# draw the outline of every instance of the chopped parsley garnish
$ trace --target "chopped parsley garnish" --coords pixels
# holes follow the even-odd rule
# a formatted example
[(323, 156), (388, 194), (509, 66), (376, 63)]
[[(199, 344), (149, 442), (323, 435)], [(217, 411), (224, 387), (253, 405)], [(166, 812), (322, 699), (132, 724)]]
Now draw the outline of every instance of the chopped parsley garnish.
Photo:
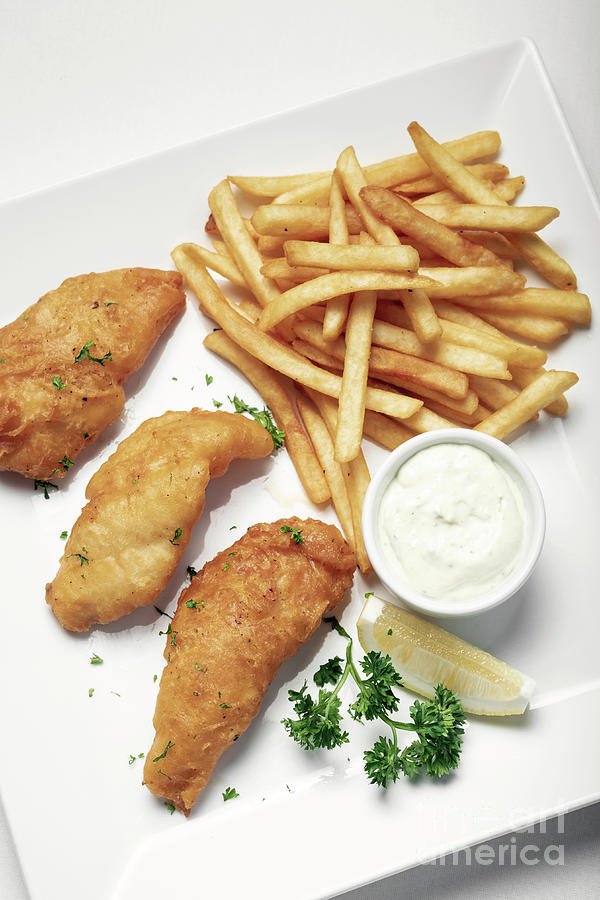
[(374, 595), (374, 592), (368, 592), (364, 594), (365, 599), (369, 599), (370, 597)]
[(60, 376), (54, 376), (52, 379), (52, 383), (53, 387), (57, 390), (61, 390), (66, 386), (66, 382), (62, 380)]
[(84, 432), (83, 436), (85, 440), (86, 439), (89, 437), (89, 433), (88, 432)]
[(154, 674), (153, 677), (153, 682), (155, 683), (157, 680), (157, 676), (158, 678), (157, 674)]
[(89, 688), (88, 695), (91, 698), (93, 696), (95, 689), (93, 688)]
[(387, 635), (390, 636), (394, 633), (393, 632), (392, 628), (389, 628), (387, 632)]
[(212, 400), (213, 406), (217, 409), (221, 408), (223, 405), (223, 403), (213, 398)]
[(102, 658), (94, 652), (92, 656), (90, 659), (90, 664), (94, 665), (98, 665), (103, 663), (103, 658)]
[(167, 809), (170, 813), (172, 815), (173, 815), (175, 811), (175, 807), (172, 803), (165, 801), (164, 804)]
[(169, 740), (165, 748), (161, 754), (152, 760), (153, 762), (157, 762), (162, 759), (166, 757), (167, 754), (169, 749), (173, 746), (173, 742)]
[(208, 386), (213, 382), (213, 377), (207, 374), (205, 374), (205, 379), (207, 387)]
[(236, 525), (231, 525), (233, 526), (230, 526), (229, 530), (233, 530), (238, 528), (237, 527)]
[(169, 539), (169, 542), (174, 546), (178, 546), (178, 543), (180, 538), (182, 534), (182, 529), (179, 527), (175, 529), (175, 530), (173, 538)]
[(194, 665), (195, 669), (199, 670), (199, 671), (204, 673), (208, 670), (205, 668), (200, 667), (196, 662)]
[[(394, 668), (390, 657), (374, 651), (367, 653), (360, 662), (361, 675), (352, 657), (352, 639), (336, 619), (326, 619), (347, 642), (345, 667), (342, 671), (339, 657), (330, 660), (316, 672), (315, 681), (334, 684), (333, 690), (327, 690), (321, 685), (316, 702), (307, 691), (307, 681), (299, 691), (289, 690), (289, 697), (297, 717), (284, 719), (283, 724), (290, 736), (307, 750), (321, 748), (332, 749), (349, 741), (348, 732), (342, 730), (341, 700), (337, 694), (349, 677), (357, 684), (358, 696), (348, 707), (349, 716), (357, 721), (379, 720), (391, 729), (392, 738), (380, 736), (363, 755), (365, 771), (371, 783), (386, 787), (389, 781), (396, 781), (402, 773), (411, 779), (422, 772), (433, 778), (447, 774), (459, 764), (465, 718), (461, 705), (455, 694), (442, 684), (437, 684), (434, 699), (423, 701), (416, 700), (410, 708), (411, 722), (399, 722), (390, 717), (398, 710), (399, 701), (393, 689), (402, 686), (402, 678)], [(402, 749), (398, 746), (398, 734), (403, 731), (414, 732), (417, 739)]]
[(178, 381), (178, 378), (174, 376), (172, 376), (171, 380), (176, 381)]
[(36, 479), (34, 481), (34, 491), (37, 491), (38, 489), (43, 490), (44, 499), (49, 499), (49, 495), (48, 490), (50, 488), (58, 491), (58, 485), (51, 483), (53, 482)]
[(137, 759), (142, 759), (146, 755), (142, 752), (143, 753), (139, 753), (136, 757), (136, 755), (129, 754), (129, 760), (128, 765), (133, 765)]
[(273, 441), (274, 449), (278, 449), (284, 444), (285, 436), (285, 432), (278, 430), (273, 420), (270, 410), (265, 406), (262, 411), (255, 407), (250, 407), (235, 394), (233, 398), (227, 397), (234, 407), (236, 413), (248, 413), (269, 432)]
[(107, 307), (111, 306), (112, 305), (118, 305), (118, 301), (104, 301), (104, 306)]
[(74, 557), (79, 558), (80, 562), (80, 566), (84, 566), (84, 563), (89, 565), (89, 559), (85, 554), (88, 552), (86, 547), (82, 545), (82, 553), (77, 553), (69, 554), (66, 558)]
[(90, 361), (96, 362), (103, 366), (107, 360), (112, 360), (112, 356), (110, 351), (101, 358), (92, 356), (89, 352), (89, 348), (94, 347), (96, 342), (90, 341), (85, 343), (74, 360), (75, 363), (80, 362), (87, 358)]
[(84, 545), (82, 547), (82, 553), (73, 553), (69, 554), (64, 558), (69, 558), (74, 557), (80, 559), (80, 566), (83, 566), (84, 564), (89, 565), (89, 559), (85, 554), (88, 552)]
[(236, 789), (232, 787), (227, 787), (225, 791), (222, 793), (223, 801), (225, 802), (229, 800), (240, 796)]
[(222, 708), (227, 708), (225, 709), (232, 708), (232, 706), (224, 702), (223, 702), (218, 705)]
[(61, 540), (66, 540), (68, 536), (68, 532), (65, 530), (61, 532), (60, 537)]
[(74, 462), (65, 455), (59, 462), (57, 467), (53, 470), (52, 475), (61, 470), (65, 472), (71, 467), (75, 464)]
[(228, 571), (230, 567), (230, 564), (228, 563), (226, 563), (224, 567), (224, 571)]
[(188, 566), (187, 569), (187, 574), (191, 581), (198, 573), (194, 566)]
[(185, 606), (190, 609), (204, 608), (205, 605), (204, 600), (195, 601), (190, 599), (191, 600), (187, 600)]
[(294, 542), (299, 545), (306, 540), (302, 536), (302, 529), (293, 528), (287, 525), (283, 525), (279, 530), (283, 533), (290, 533)]

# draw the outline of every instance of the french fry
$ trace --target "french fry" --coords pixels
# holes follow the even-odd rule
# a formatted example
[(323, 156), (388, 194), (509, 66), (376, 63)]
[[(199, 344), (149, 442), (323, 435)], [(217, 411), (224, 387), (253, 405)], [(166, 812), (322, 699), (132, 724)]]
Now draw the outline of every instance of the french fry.
[[(431, 172), (417, 152), (388, 159), (365, 167), (365, 173), (368, 183), (374, 183), (387, 187), (428, 175)], [(494, 131), (481, 131), (447, 142), (443, 146), (447, 148), (455, 158), (464, 161), (483, 158), (496, 153), (500, 146), (500, 135)], [(288, 191), (276, 197), (273, 203), (310, 203), (327, 197), (330, 189), (331, 175), (329, 174), (310, 183)]]
[[(441, 340), (431, 344), (421, 344), (413, 332), (376, 318), (373, 327), (373, 344), (432, 361), (463, 373), (480, 374), (510, 380), (510, 374), (504, 361), (488, 353)], [(466, 395), (466, 387), (462, 395)]]
[[(329, 244), (336, 246), (346, 246), (349, 242), (349, 237), (345, 209), (344, 194), (340, 177), (338, 171), (333, 171), (331, 179), (331, 185), (329, 197), (330, 210), (329, 233)], [(323, 337), (330, 340), (335, 340), (342, 333), (347, 317), (350, 299), (347, 293), (327, 301), (325, 314), (323, 322)]]
[(577, 290), (577, 279), (570, 265), (537, 234), (510, 234), (505, 236), (515, 248), (521, 257), (547, 279), (551, 283), (560, 289), (569, 290)]
[(469, 380), (470, 386), (477, 394), (482, 402), (493, 411), (498, 409), (515, 399), (517, 391), (507, 382), (475, 375), (470, 375)]
[(577, 325), (589, 325), (591, 321), (591, 305), (587, 295), (575, 291), (546, 288), (526, 288), (516, 293), (488, 295), (476, 297), (470, 296), (457, 298), (455, 302), (462, 303), (471, 308), (509, 314), (522, 313), (545, 317), (558, 318)]
[[(383, 374), (404, 378), (412, 385), (409, 390), (418, 391), (421, 386), (438, 391), (442, 394), (461, 399), (466, 396), (468, 389), (468, 380), (465, 374), (453, 369), (419, 357), (414, 354), (371, 346), (370, 350), (369, 367), (370, 373), (379, 378)], [(341, 361), (345, 359), (347, 348), (342, 338), (334, 342), (324, 342), (319, 326), (312, 322), (297, 322), (294, 326), (295, 333), (301, 338)], [(415, 347), (414, 340), (409, 346)]]
[(416, 434), (397, 421), (366, 409), (364, 423), (364, 434), (372, 440), (389, 450), (392, 450), (412, 437)]
[(461, 230), (458, 233), (471, 243), (477, 244), (488, 249), (498, 257), (505, 260), (509, 259), (513, 260), (521, 257), (519, 250), (503, 235), (495, 232), (491, 232), (471, 230)]
[[(547, 358), (547, 354), (539, 348), (513, 341), (499, 334), (493, 335), (472, 325), (468, 328), (464, 324), (441, 320), (442, 337), (445, 341), (482, 351), (498, 357), (508, 363), (513, 362), (518, 365), (523, 365), (536, 368), (544, 364)], [(405, 311), (396, 304), (382, 302), (379, 306), (380, 313), (386, 321), (404, 328), (410, 328), (410, 321)]]
[[(338, 398), (341, 388), (341, 378), (313, 365), (276, 339), (266, 334), (238, 313), (229, 303), (205, 268), (186, 253), (185, 249), (180, 245), (171, 253), (175, 264), (198, 298), (202, 307), (233, 340), (253, 356), (283, 374), (322, 393)], [(367, 388), (365, 401), (367, 408), (401, 419), (411, 415), (420, 408), (422, 402), (396, 393)]]
[[(355, 543), (354, 547), (358, 565), (363, 574), (367, 574), (372, 568), (367, 554), (362, 535), (362, 510), (364, 499), (370, 480), (370, 474), (361, 449), (353, 460), (341, 464), (342, 470), (345, 477), (347, 491), (351, 509)], [(331, 438), (335, 441), (339, 430), (339, 406), (330, 398), (307, 389), (307, 393), (319, 411), (330, 433)]]
[[(452, 203), (427, 204), (427, 214), (448, 227), (460, 229), (470, 228), (483, 230), (498, 231), (505, 233), (523, 233), (536, 232), (545, 227), (559, 215), (559, 210), (553, 207), (543, 206), (507, 206)], [(500, 202), (498, 197), (495, 202)]]
[(378, 244), (391, 246), (399, 245), (399, 240), (394, 231), (386, 224), (380, 221), (372, 212), (362, 199), (360, 195), (361, 190), (367, 185), (367, 180), (359, 164), (353, 147), (349, 145), (340, 155), (337, 162), (337, 170), (348, 198), (361, 219), (364, 227)]
[[(412, 122), (408, 130), (418, 151), (434, 172), (446, 185), (468, 202), (482, 204), (503, 203), (492, 187), (487, 185), (460, 163), (456, 158), (449, 155), (443, 145), (439, 145), (418, 123)], [(576, 278), (569, 264), (563, 259), (536, 234), (515, 235), (510, 233), (508, 239), (524, 258), (553, 284), (561, 289), (576, 289), (577, 285)]]
[(339, 409), (335, 439), (335, 458), (340, 462), (349, 462), (357, 457), (360, 451), (365, 405), (365, 397), (371, 347), (371, 335), (377, 300), (376, 291), (360, 291), (355, 294), (351, 304), (346, 327), (346, 350), (339, 402)]
[(334, 446), (327, 426), (317, 411), (301, 398), (297, 398), (297, 404), (300, 415), (310, 438), (329, 487), (334, 507), (346, 538), (354, 550), (356, 544), (351, 508), (346, 483), (341, 465), (334, 459)]
[(415, 272), (419, 265), (419, 256), (414, 248), (402, 245), (394, 246), (335, 246), (326, 243), (289, 240), (284, 245), (284, 252), (290, 266), (304, 266), (343, 270), (368, 270), (396, 272)]
[(568, 389), (578, 382), (578, 377), (575, 373), (551, 370), (544, 373), (519, 393), (510, 403), (494, 412), (488, 417), (476, 426), (476, 430), (489, 434), (499, 439), (503, 440), (528, 421), (531, 417), (549, 404), (555, 401)]
[(262, 259), (254, 241), (250, 236), (237, 207), (228, 180), (223, 180), (209, 194), (208, 203), (218, 228), (245, 281), (258, 301), (264, 306), (279, 297), (280, 293), (276, 285), (261, 273)]
[(442, 328), (428, 295), (424, 290), (419, 289), (401, 290), (401, 295), (403, 306), (410, 320), (411, 325), (419, 340), (424, 344), (429, 344), (442, 336)]
[[(296, 205), (277, 205), (271, 204), (259, 206), (253, 215), (251, 220), (259, 235), (267, 235), (289, 239), (294, 239), (314, 241), (327, 239), (329, 234), (330, 207), (319, 207)], [(349, 204), (345, 207), (348, 230), (352, 234), (359, 234), (362, 229), (362, 221), (354, 209)]]
[(249, 196), (268, 198), (274, 198), (283, 193), (305, 185), (310, 184), (317, 180), (329, 177), (330, 173), (325, 171), (283, 176), (228, 176), (228, 180)]
[(525, 280), (523, 276), (501, 266), (479, 266), (477, 267), (447, 268), (436, 267), (432, 268), (420, 267), (419, 274), (433, 279), (438, 283), (427, 288), (430, 299), (453, 299), (465, 295), (474, 295), (493, 294), (521, 290), (525, 284)]
[(505, 332), (509, 332), (539, 343), (552, 343), (569, 333), (569, 327), (567, 323), (559, 319), (535, 316), (527, 314), (491, 312), (487, 310), (478, 309), (481, 318)]
[(297, 286), (279, 296), (266, 307), (261, 315), (260, 326), (264, 331), (269, 331), (289, 316), (307, 307), (343, 294), (358, 291), (369, 290), (419, 288), (428, 288), (435, 283), (432, 278), (398, 273), (358, 272), (337, 272), (326, 274)]
[(208, 268), (216, 272), (238, 286), (247, 288), (247, 284), (243, 276), (238, 267), (227, 251), (225, 253), (219, 252), (213, 252), (195, 243), (191, 243), (184, 245), (189, 254), (194, 254), (200, 262)]
[[(543, 367), (537, 370), (527, 369), (522, 367), (511, 365), (510, 370), (513, 378), (513, 382), (521, 389), (525, 388), (546, 371)], [(544, 411), (552, 415), (559, 416), (565, 415), (568, 411), (568, 401), (564, 395), (563, 395), (544, 407)]]
[[(394, 190), (407, 195), (428, 194), (439, 191), (444, 189), (445, 185), (436, 175), (429, 175), (417, 180), (395, 185)], [(508, 167), (499, 163), (483, 163), (481, 164), (472, 164), (467, 167), (471, 172), (481, 178), (497, 182), (509, 175)]]
[(405, 426), (418, 433), (423, 433), (429, 431), (455, 427), (455, 423), (433, 411), (424, 405), (419, 411), (402, 422)]
[(467, 427), (472, 427), (482, 421), (489, 416), (490, 410), (481, 404), (479, 404), (473, 413), (469, 414), (450, 408), (443, 404), (433, 401), (428, 401), (426, 408), (430, 411), (461, 425)]
[(318, 504), (325, 502), (330, 498), (330, 492), (321, 468), (297, 416), (292, 401), (272, 370), (246, 352), (226, 335), (225, 331), (217, 331), (209, 334), (204, 340), (204, 346), (237, 367), (255, 387), (272, 413), (279, 428), (285, 432), (285, 445), (307, 494), (311, 501)]
[(261, 266), (261, 273), (275, 280), (279, 280), (283, 279), (288, 280), (294, 285), (303, 283), (324, 274), (329, 270), (310, 266), (291, 266), (285, 257), (280, 257), (268, 260)]
[(361, 191), (361, 197), (377, 216), (383, 219), (396, 230), (416, 239), (425, 244), (434, 252), (459, 266), (492, 266), (500, 264), (498, 259), (490, 250), (472, 244), (455, 232), (421, 212), (406, 200), (391, 191), (374, 186), (368, 186)]
[[(506, 202), (511, 201), (522, 191), (525, 185), (525, 180), (523, 176), (519, 176), (511, 178), (504, 179), (493, 186), (498, 203), (501, 200)], [(451, 190), (445, 189), (426, 196), (414, 201), (414, 206), (422, 211), (427, 212), (427, 206), (448, 202), (461, 203), (461, 198)]]

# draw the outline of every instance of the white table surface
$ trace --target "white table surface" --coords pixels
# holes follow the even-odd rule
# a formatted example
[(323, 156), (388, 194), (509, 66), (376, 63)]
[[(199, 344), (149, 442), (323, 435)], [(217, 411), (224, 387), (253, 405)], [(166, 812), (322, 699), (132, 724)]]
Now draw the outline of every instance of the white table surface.
[[(600, 188), (600, 56), (597, 50), (600, 4), (595, 0), (420, 0), (416, 4), (395, 0), (309, 0), (287, 4), (277, 0), (169, 0), (51, 0), (0, 0), (0, 201), (12, 198), (336, 93), (526, 35), (536, 41), (597, 192)], [(600, 804), (546, 825), (546, 834), (509, 835), (490, 844), (496, 851), (500, 843), (540, 848), (529, 856), (541, 858), (545, 847), (553, 843), (564, 847), (564, 865), (528, 864), (506, 865), (452, 865), (423, 866), (346, 895), (351, 900), (390, 900), (394, 898), (546, 898), (596, 898), (600, 891)], [(26, 900), (28, 896), (3, 812), (0, 806), (0, 898)]]

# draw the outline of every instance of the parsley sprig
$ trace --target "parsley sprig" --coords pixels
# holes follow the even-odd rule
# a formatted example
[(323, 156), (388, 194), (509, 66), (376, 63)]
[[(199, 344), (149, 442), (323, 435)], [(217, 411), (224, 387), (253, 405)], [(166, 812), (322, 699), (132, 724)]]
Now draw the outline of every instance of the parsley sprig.
[[(316, 702), (309, 693), (306, 680), (300, 691), (289, 690), (289, 697), (297, 717), (282, 720), (289, 735), (306, 749), (332, 749), (349, 741), (349, 735), (342, 727), (340, 690), (349, 677), (357, 684), (358, 696), (348, 707), (348, 714), (356, 721), (380, 720), (391, 729), (391, 737), (379, 736), (372, 748), (363, 753), (365, 770), (370, 782), (383, 787), (403, 774), (411, 778), (423, 772), (433, 778), (447, 774), (459, 764), (465, 718), (460, 702), (452, 692), (442, 684), (437, 685), (434, 699), (423, 701), (416, 700), (410, 708), (410, 722), (401, 722), (392, 718), (400, 703), (393, 689), (402, 686), (402, 678), (396, 671), (389, 656), (373, 651), (367, 653), (357, 667), (352, 656), (352, 638), (333, 616), (327, 620), (338, 633), (348, 641), (344, 668), (341, 658), (336, 656), (320, 667), (313, 679), (320, 689)], [(400, 731), (414, 732), (417, 739), (401, 750), (398, 743), (398, 735)], [(326, 684), (334, 685), (332, 690), (325, 688)]]
[(251, 407), (242, 400), (236, 394), (232, 399), (228, 394), (228, 398), (234, 407), (236, 413), (248, 413), (269, 432), (273, 441), (274, 449), (278, 449), (283, 446), (285, 439), (285, 432), (278, 430), (272, 417), (270, 410), (265, 406), (261, 412), (257, 407)]

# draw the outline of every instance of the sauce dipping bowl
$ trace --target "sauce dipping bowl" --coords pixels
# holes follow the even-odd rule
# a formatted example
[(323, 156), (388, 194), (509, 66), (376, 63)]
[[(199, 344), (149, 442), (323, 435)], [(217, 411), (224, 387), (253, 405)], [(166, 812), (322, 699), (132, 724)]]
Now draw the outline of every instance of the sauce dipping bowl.
[[(545, 507), (540, 489), (531, 471), (514, 450), (499, 440), (483, 433), (461, 428), (451, 428), (425, 433), (410, 439), (392, 451), (371, 481), (364, 500), (362, 518), (364, 543), (373, 568), (387, 590), (415, 610), (428, 616), (448, 619), (472, 616), (493, 609), (506, 601), (522, 587), (532, 573), (542, 549), (545, 533)], [(380, 534), (379, 515), (384, 494), (402, 466), (418, 452), (439, 444), (465, 444), (483, 451), (516, 483), (522, 494), (526, 525), (522, 549), (513, 568), (500, 583), (486, 592), (473, 597), (456, 599), (432, 598), (418, 591), (406, 581), (384, 553)]]

